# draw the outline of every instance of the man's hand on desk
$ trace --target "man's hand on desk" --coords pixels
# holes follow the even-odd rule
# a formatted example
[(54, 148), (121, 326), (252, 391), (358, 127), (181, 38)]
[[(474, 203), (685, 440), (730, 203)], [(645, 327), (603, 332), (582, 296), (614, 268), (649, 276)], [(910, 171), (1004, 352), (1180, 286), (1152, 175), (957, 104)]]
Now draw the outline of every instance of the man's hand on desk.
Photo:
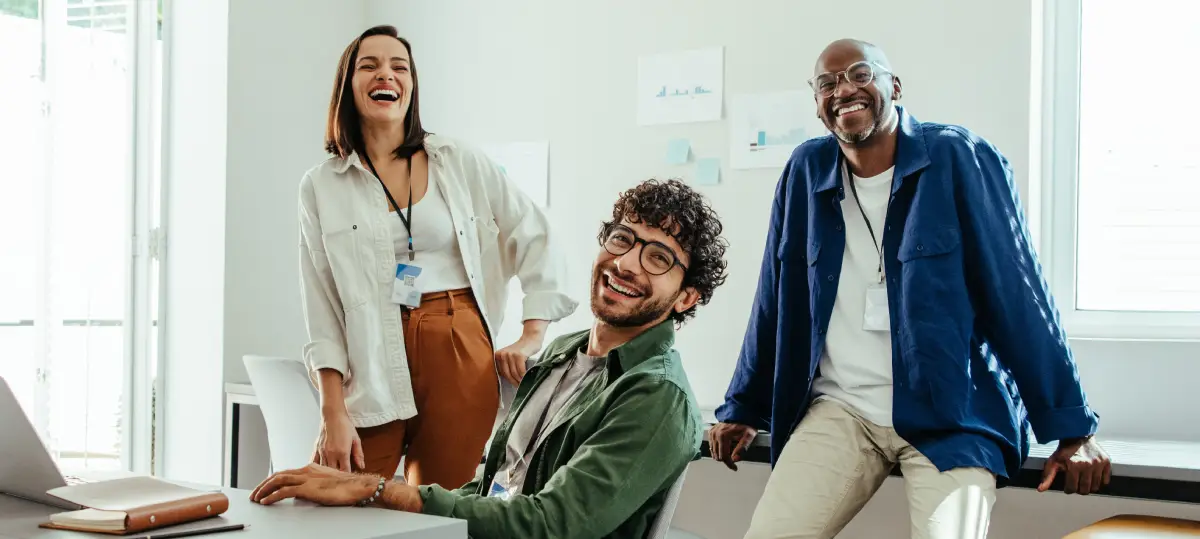
[(1042, 493), (1048, 490), (1056, 475), (1061, 470), (1065, 475), (1064, 492), (1068, 494), (1078, 493), (1083, 495), (1098, 492), (1101, 487), (1108, 485), (1111, 479), (1111, 462), (1109, 457), (1100, 445), (1091, 437), (1061, 440), (1055, 452), (1047, 458), (1043, 472), (1043, 480), (1037, 490)]
[[(374, 495), (379, 483), (379, 476), (345, 472), (317, 464), (309, 464), (303, 468), (275, 473), (264, 481), (251, 493), (251, 500), (266, 506), (282, 500), (293, 498), (330, 506), (348, 506), (358, 504)], [(419, 512), (423, 506), (417, 488), (398, 481), (388, 481), (384, 490), (376, 500), (375, 505), (400, 511)]]
[(718, 423), (709, 429), (708, 435), (709, 439), (709, 449), (713, 459), (724, 462), (730, 469), (736, 471), (737, 467), (736, 462), (742, 461), (742, 456), (757, 435), (757, 430), (749, 426), (732, 423)]

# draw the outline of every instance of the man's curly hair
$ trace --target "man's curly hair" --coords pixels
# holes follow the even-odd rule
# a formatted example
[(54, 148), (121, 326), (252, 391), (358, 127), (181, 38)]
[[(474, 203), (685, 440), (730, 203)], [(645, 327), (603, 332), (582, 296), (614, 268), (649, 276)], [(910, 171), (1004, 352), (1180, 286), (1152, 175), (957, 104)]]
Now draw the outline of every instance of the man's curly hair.
[(624, 219), (662, 229), (677, 240), (689, 257), (682, 286), (694, 288), (700, 294), (697, 304), (682, 312), (672, 311), (670, 317), (678, 327), (695, 314), (697, 306), (708, 304), (716, 288), (725, 282), (727, 262), (723, 259), (728, 243), (721, 235), (723, 226), (718, 216), (702, 195), (681, 181), (675, 178), (662, 182), (652, 178), (622, 193), (613, 208), (612, 220), (604, 223), (597, 237), (602, 244), (610, 228)]

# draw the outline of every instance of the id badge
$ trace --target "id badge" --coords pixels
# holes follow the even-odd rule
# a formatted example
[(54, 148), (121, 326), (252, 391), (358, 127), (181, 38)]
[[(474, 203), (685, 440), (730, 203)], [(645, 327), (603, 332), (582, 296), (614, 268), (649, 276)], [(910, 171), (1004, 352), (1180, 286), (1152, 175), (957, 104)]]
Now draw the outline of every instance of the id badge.
[[(497, 474), (493, 481), (489, 490), (488, 497), (494, 497), (503, 500), (507, 500), (512, 496), (511, 491), (501, 479), (501, 474)], [(512, 469), (504, 473), (503, 475), (506, 481), (511, 481)]]
[(508, 500), (511, 496), (507, 488), (502, 485), (498, 480), (494, 480), (488, 493), (488, 497), (494, 497), (503, 500)]
[(887, 288), (883, 283), (870, 285), (866, 290), (863, 326), (864, 331), (890, 331), (890, 314), (888, 304)]
[(397, 266), (392, 295), (392, 302), (412, 308), (419, 308), (421, 301), (421, 291), (418, 285), (418, 278), (423, 270), (418, 266), (407, 264), (398, 264)]

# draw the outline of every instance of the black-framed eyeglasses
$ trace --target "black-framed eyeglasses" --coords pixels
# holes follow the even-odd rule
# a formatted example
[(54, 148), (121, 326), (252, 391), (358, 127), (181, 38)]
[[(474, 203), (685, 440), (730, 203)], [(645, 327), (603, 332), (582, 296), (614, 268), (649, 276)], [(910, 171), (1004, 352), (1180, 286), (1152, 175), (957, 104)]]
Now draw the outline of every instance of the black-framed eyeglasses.
[(840, 81), (843, 78), (856, 88), (862, 88), (873, 82), (879, 73), (892, 74), (889, 70), (876, 63), (867, 61), (861, 61), (853, 64), (843, 71), (835, 73), (823, 73), (812, 78), (808, 82), (813, 91), (823, 97), (829, 97), (835, 92)]
[(639, 258), (642, 268), (651, 275), (663, 275), (677, 265), (687, 272), (687, 266), (682, 263), (676, 253), (670, 248), (660, 242), (650, 241), (640, 238), (630, 229), (622, 225), (611, 225), (604, 235), (601, 244), (607, 252), (615, 256), (621, 256), (629, 252), (638, 244), (643, 245)]

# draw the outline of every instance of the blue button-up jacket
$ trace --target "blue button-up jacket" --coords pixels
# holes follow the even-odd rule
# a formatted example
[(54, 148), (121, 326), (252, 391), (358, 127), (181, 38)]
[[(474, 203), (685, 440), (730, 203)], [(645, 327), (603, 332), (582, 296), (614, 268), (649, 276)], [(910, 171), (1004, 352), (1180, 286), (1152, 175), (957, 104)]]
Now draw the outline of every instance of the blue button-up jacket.
[[(893, 372), (893, 424), (895, 431), (943, 471), (958, 467), (985, 467), (997, 475), (1001, 485), (1016, 473), (1029, 451), (1029, 425), (1040, 443), (1094, 434), (1099, 418), (1088, 405), (1066, 337), (1034, 251), (1007, 159), (989, 142), (959, 126), (919, 122), (899, 106), (900, 121), (892, 189), (882, 236), (890, 313)], [(830, 135), (805, 142), (791, 156), (778, 183), (757, 291), (736, 370), (717, 419), (771, 431), (772, 465), (807, 409), (835, 299), (845, 244), (841, 199), (845, 197), (841, 168), (844, 157), (835, 139)]]

